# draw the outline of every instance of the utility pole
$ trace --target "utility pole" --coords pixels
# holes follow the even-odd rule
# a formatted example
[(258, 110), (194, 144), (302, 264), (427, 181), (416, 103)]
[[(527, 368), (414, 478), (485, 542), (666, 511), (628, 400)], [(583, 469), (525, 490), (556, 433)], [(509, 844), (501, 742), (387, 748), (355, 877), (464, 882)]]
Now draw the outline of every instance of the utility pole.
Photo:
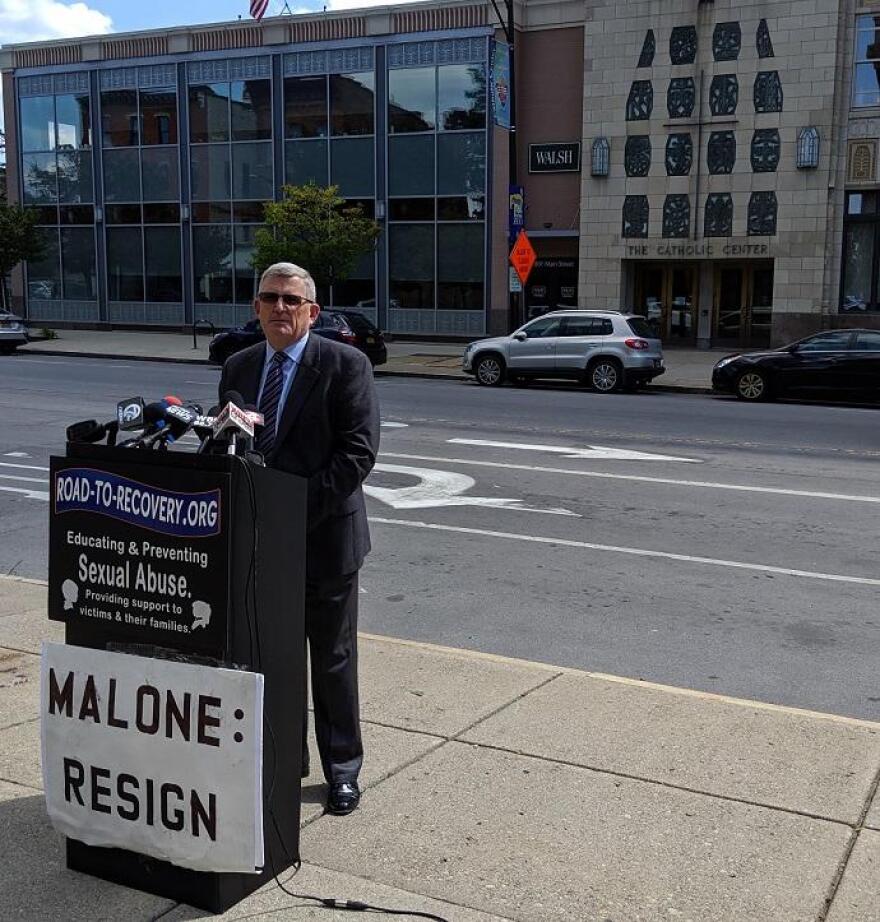
[[(510, 203), (510, 194), (518, 183), (517, 118), (516, 95), (515, 35), (514, 0), (503, 0), (506, 15), (503, 17), (496, 0), (490, 0), (497, 16), (499, 24), (504, 33), (508, 45), (510, 117), (510, 126), (508, 130), (509, 180), (509, 193), (508, 200)], [(508, 283), (508, 299), (509, 325), (511, 330), (520, 325), (525, 319), (521, 316), (521, 294), (509, 291)], [(508, 278), (511, 269), (508, 265)]]

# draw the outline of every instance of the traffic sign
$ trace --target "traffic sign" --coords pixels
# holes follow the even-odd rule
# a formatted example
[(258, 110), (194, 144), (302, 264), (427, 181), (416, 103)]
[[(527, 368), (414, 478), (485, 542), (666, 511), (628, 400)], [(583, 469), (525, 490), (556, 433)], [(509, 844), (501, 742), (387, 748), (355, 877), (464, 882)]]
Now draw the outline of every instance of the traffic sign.
[(511, 251), (509, 259), (524, 286), (537, 258), (536, 253), (529, 240), (524, 230), (521, 230)]

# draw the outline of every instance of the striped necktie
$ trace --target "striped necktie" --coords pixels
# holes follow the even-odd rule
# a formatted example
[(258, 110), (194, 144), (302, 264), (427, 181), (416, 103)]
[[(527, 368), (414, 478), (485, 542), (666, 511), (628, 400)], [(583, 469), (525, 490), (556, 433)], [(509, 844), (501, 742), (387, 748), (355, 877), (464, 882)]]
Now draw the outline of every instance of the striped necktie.
[(270, 364), (259, 406), (260, 411), (264, 417), (264, 424), (257, 437), (255, 448), (266, 457), (270, 453), (274, 445), (276, 432), (277, 419), (280, 397), (283, 389), (284, 379), (283, 368), (288, 356), (283, 352), (275, 352)]

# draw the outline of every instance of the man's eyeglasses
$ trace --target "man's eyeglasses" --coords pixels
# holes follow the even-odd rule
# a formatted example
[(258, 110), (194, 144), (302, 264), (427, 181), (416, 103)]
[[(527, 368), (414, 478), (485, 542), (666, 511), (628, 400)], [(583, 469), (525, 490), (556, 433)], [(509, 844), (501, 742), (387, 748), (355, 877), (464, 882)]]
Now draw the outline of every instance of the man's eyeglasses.
[(311, 300), (295, 294), (261, 291), (257, 297), (261, 304), (267, 306), (274, 306), (280, 298), (285, 307), (295, 308), (305, 304), (313, 303)]

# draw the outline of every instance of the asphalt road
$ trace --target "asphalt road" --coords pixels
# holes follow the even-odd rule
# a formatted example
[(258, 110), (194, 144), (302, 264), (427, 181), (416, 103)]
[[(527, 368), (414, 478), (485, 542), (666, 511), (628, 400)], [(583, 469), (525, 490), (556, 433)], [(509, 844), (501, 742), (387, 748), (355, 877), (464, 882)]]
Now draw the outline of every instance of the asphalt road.
[[(880, 554), (880, 410), (785, 403), (747, 406), (730, 399), (671, 394), (595, 395), (576, 387), (484, 388), (465, 382), (384, 377), (377, 382), (384, 413), (380, 462), (367, 484), (375, 550), (362, 573), (362, 630), (539, 660), (673, 685), (880, 720)], [(211, 405), (219, 371), (201, 366), (18, 355), (0, 361), (0, 572), (46, 577), (48, 455), (62, 451), (64, 427), (78, 418), (112, 418), (117, 400), (140, 393), (149, 400), (170, 392)]]

